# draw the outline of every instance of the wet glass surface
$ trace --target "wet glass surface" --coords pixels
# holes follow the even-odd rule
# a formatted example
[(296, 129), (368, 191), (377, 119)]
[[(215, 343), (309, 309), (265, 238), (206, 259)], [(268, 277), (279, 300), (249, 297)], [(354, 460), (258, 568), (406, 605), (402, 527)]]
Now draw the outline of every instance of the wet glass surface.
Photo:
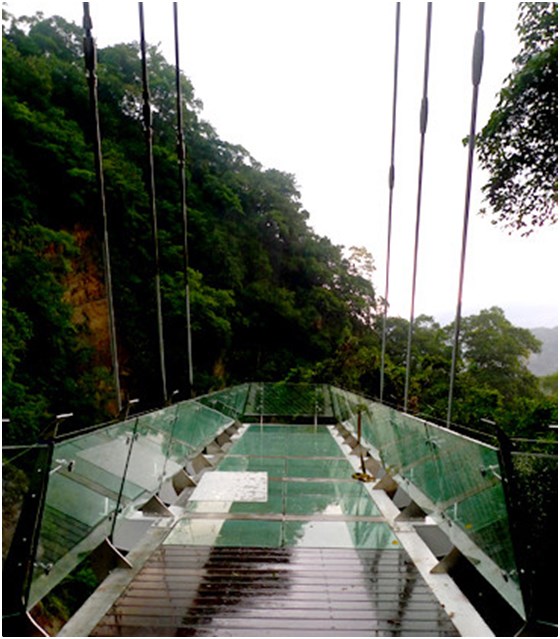
[[(359, 636), (457, 636), (453, 624), (382, 517), (365, 486), (351, 477), (355, 471), (327, 427), (260, 425), (249, 427), (229, 450), (214, 471), (208, 470), (203, 477), (217, 476), (220, 481), (216, 494), (210, 494), (211, 480), (197, 499), (186, 502), (186, 514), (93, 631), (91, 636)], [(227, 479), (253, 472), (265, 473), (267, 492), (257, 502), (254, 491), (239, 491), (233, 481), (227, 491)]]
[[(90, 635), (95, 636), (406, 636), (454, 636), (458, 634), (444, 608), (436, 599), (404, 551), (332, 548), (323, 549), (304, 546), (278, 548), (185, 546), (167, 545), (157, 550), (126, 591), (112, 607)], [(279, 531), (270, 529), (270, 539)]]
[(189, 500), (186, 508), (188, 515), (177, 523), (165, 544), (202, 545), (225, 547), (294, 547), (393, 549), (399, 546), (388, 525), (381, 520), (380, 513), (363, 485), (351, 478), (354, 470), (327, 427), (315, 426), (251, 425), (230, 449), (216, 470), (226, 482), (229, 473), (267, 472), (268, 493), (266, 500), (255, 501), (236, 494), (235, 486), (231, 484), (228, 500), (222, 496), (229, 492), (226, 484), (220, 484), (220, 501), (207, 495), (205, 499)]

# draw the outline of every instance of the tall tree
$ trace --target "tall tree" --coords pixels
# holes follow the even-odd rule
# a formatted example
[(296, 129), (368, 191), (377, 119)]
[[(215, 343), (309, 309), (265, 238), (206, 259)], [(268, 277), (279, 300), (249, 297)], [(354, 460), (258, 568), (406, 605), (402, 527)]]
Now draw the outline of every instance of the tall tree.
[(528, 235), (537, 227), (557, 221), (558, 182), (557, 178), (558, 156), (558, 3), (520, 3), (517, 30), (522, 48), (513, 61), (514, 67), (499, 95), (497, 106), (477, 139), (477, 151), (482, 167), (489, 171), (489, 179), (483, 190), (490, 209), (481, 211), (492, 217), (492, 223)]
[(480, 428), (484, 426), (483, 418), (494, 421), (511, 434), (533, 437), (539, 431), (546, 434), (549, 425), (557, 420), (557, 403), (542, 392), (539, 386), (539, 380), (526, 368), (529, 355), (540, 351), (541, 344), (530, 330), (517, 327), (509, 322), (501, 308), (493, 307), (464, 319), (460, 372), (457, 379), (457, 396), (454, 405), (453, 420), (461, 424)]

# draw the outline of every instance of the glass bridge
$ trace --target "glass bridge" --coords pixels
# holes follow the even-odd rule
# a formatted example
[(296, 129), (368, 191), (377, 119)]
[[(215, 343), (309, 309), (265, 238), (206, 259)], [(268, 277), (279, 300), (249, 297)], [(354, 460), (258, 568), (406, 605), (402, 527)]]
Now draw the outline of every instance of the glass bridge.
[[(551, 613), (556, 590), (535, 585), (542, 577), (534, 551), (535, 542), (550, 535), (556, 516), (542, 517), (552, 502), (534, 501), (534, 485), (557, 473), (556, 455), (526, 455), (498, 439), (492, 445), (435, 425), (351, 393), (327, 385), (249, 383), (36, 446), (36, 462), (29, 474), (30, 490), (4, 566), (4, 592), (8, 574), (13, 587), (4, 601), (4, 624), (32, 621), (34, 606), (88, 556), (107, 567), (108, 578), (59, 634), (69, 636), (242, 636), (339, 635), (412, 636), (493, 635), (493, 631), (446, 570), (461, 556), (522, 624)], [(524, 527), (515, 526), (520, 508), (533, 520), (531, 552)], [(524, 504), (514, 487), (523, 488)]]

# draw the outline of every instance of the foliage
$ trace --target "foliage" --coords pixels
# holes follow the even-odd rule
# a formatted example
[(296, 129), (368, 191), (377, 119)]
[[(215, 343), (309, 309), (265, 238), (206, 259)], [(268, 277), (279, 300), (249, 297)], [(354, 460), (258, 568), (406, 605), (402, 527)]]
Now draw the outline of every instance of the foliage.
[(538, 379), (528, 369), (526, 364), (529, 354), (539, 352), (541, 344), (530, 330), (516, 327), (509, 322), (500, 308), (493, 307), (466, 318), (462, 321), (462, 361), (458, 376), (453, 418), (457, 422), (477, 428), (484, 428), (484, 420), (494, 421), (512, 435), (533, 434), (538, 430), (545, 431), (557, 418), (557, 403), (542, 392)]
[(96, 574), (92, 566), (94, 561), (90, 555), (67, 576), (33, 608), (33, 616), (44, 630), (54, 636), (58, 634), (63, 626), (79, 609), (96, 589), (102, 580)]
[[(90, 323), (77, 324), (66, 295), (67, 275), (93, 259), (101, 272), (99, 242), (102, 232), (97, 211), (88, 97), (81, 55), (81, 30), (59, 18), (7, 18), (3, 40), (4, 170), (4, 403), (13, 439), (35, 438), (56, 412), (74, 411), (78, 425), (94, 421), (107, 406), (107, 398), (98, 389), (107, 387), (108, 371), (99, 366), (99, 355), (90, 348), (95, 342)], [(306, 369), (332, 354), (348, 335), (357, 335), (370, 325), (376, 300), (371, 282), (352, 272), (340, 248), (311, 231), (293, 175), (262, 167), (244, 148), (222, 141), (210, 125), (200, 118), (201, 106), (188, 79), (181, 77), (185, 111), (185, 135), (188, 151), (189, 274), (196, 392), (247, 379), (282, 379), (295, 369)], [(138, 53), (135, 44), (122, 44), (99, 50), (98, 76), (117, 337), (124, 393), (141, 399), (144, 409), (161, 404), (150, 211), (145, 185), (145, 149), (141, 118), (142, 108)], [(182, 225), (175, 147), (175, 70), (156, 47), (149, 47), (150, 84), (154, 119), (154, 154), (159, 230), (160, 266), (168, 388), (186, 388), (186, 347)], [(76, 242), (78, 227), (93, 237), (89, 245)]]
[(549, 397), (553, 398), (558, 399), (558, 372), (540, 378), (540, 383), (542, 391)]
[(491, 210), (492, 222), (528, 235), (534, 228), (557, 221), (558, 183), (557, 179), (558, 157), (558, 40), (557, 31), (558, 3), (524, 2), (520, 6), (517, 30), (521, 45), (520, 53), (513, 59), (514, 67), (499, 95), (498, 103), (477, 140), (477, 151), (482, 167), (489, 171), (490, 177), (483, 189)]

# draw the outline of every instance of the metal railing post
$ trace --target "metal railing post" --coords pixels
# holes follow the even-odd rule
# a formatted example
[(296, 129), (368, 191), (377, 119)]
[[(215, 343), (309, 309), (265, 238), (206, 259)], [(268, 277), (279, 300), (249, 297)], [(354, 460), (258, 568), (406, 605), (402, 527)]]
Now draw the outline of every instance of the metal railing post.
[(40, 448), (33, 472), (28, 492), (25, 497), (16, 529), (3, 569), (3, 575), (6, 579), (3, 591), (3, 636), (27, 636), (21, 632), (30, 625), (30, 620), (27, 615), (27, 609), (38, 547), (49, 479), (49, 473), (54, 453), (54, 439), (52, 438)]
[(139, 418), (136, 418), (131, 436), (130, 443), (124, 468), (118, 495), (111, 526), (111, 530), (108, 537), (109, 541), (113, 543), (114, 534), (117, 520), (120, 510), (120, 506), (121, 502), (131, 457), (134, 443), (136, 441)]

